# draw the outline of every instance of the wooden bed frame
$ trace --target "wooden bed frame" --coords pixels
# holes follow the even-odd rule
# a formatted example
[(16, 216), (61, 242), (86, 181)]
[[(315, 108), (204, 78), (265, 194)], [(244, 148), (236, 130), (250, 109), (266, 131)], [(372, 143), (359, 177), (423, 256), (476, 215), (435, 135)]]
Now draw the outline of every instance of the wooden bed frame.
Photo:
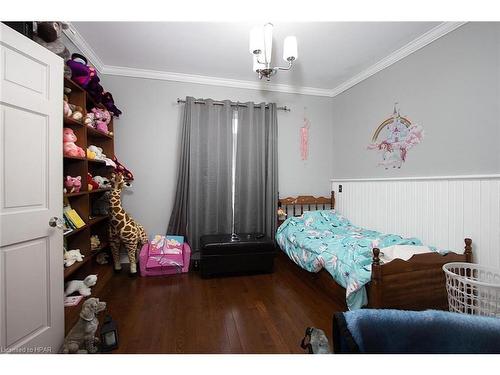
[[(371, 281), (366, 285), (368, 297), (368, 308), (389, 308), (411, 310), (418, 310), (433, 309), (448, 310), (447, 294), (445, 286), (445, 277), (442, 267), (445, 263), (454, 262), (472, 262), (472, 239), (465, 238), (465, 250), (463, 254), (451, 252), (445, 255), (432, 252), (414, 255), (408, 260), (396, 259), (386, 264), (381, 264), (379, 256), (381, 251), (377, 248), (373, 249)], [(278, 206), (293, 216), (300, 216), (305, 210), (333, 209), (335, 205), (335, 198), (333, 190), (330, 198), (324, 197), (302, 196), (279, 199)], [(346, 309), (345, 296), (345, 289), (335, 282), (332, 276), (324, 269), (317, 273), (311, 273), (297, 266), (298, 272), (309, 278), (327, 294)], [(278, 226), (284, 221), (278, 218)]]

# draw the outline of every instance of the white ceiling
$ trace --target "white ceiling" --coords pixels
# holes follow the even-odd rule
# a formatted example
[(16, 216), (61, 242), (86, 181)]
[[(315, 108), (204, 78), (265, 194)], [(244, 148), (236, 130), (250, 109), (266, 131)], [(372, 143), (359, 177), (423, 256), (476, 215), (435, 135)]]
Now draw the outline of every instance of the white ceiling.
[[(249, 31), (255, 24), (248, 23), (168, 22), (72, 22), (71, 24), (83, 38), (98, 57), (105, 67), (122, 67), (214, 77), (255, 82), (259, 79), (252, 71), (252, 58), (248, 50)], [(293, 69), (288, 72), (280, 72), (271, 79), (272, 83), (332, 90), (437, 26), (439, 22), (317, 22), (313, 23), (274, 23), (273, 64), (286, 65), (281, 57), (283, 40), (286, 35), (295, 35), (298, 41), (299, 57)]]

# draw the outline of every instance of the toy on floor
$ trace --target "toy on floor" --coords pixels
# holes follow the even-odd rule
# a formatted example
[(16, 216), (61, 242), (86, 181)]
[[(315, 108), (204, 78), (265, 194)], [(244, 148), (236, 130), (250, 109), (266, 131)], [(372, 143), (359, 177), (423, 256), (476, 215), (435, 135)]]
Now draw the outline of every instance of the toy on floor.
[(114, 267), (115, 271), (121, 271), (120, 254), (120, 246), (123, 244), (127, 251), (130, 263), (130, 272), (133, 276), (137, 274), (137, 255), (138, 249), (148, 242), (146, 233), (142, 225), (133, 220), (127, 212), (121, 207), (121, 192), (126, 185), (130, 185), (124, 178), (123, 174), (119, 173), (112, 173), (111, 178), (111, 182), (112, 188), (110, 202), (110, 214), (109, 237), (114, 263)]
[(85, 157), (85, 151), (80, 147), (76, 145), (77, 137), (74, 132), (71, 128), (63, 128), (63, 152), (64, 156)]
[(84, 255), (81, 254), (80, 249), (75, 249), (73, 250), (65, 250), (64, 253), (64, 265), (65, 267), (69, 267), (75, 263), (75, 262), (79, 262), (83, 261)]
[(160, 235), (156, 235), (151, 242), (144, 245), (141, 250), (139, 255), (140, 259), (139, 261), (141, 276), (162, 276), (188, 272), (190, 263), (191, 250), (189, 246), (184, 240), (184, 236)]
[(102, 196), (98, 198), (93, 202), (92, 209), (92, 215), (97, 216), (109, 215), (109, 208), (110, 204), (109, 201), (110, 197), (110, 193), (109, 192), (105, 192)]
[(308, 327), (305, 332), (305, 336), (302, 340), (301, 345), (302, 349), (306, 350), (307, 348), (309, 354), (331, 354), (331, 351), (328, 340), (323, 330), (311, 327)]
[(91, 295), (91, 287), (96, 285), (97, 279), (97, 275), (89, 275), (83, 280), (74, 280), (70, 281), (65, 284), (65, 289), (64, 296), (68, 296), (77, 291), (81, 296), (87, 296)]
[(68, 175), (65, 180), (64, 183), (65, 187), (64, 189), (64, 193), (76, 193), (80, 192), (82, 184), (81, 181), (81, 176), (79, 176), (73, 177)]
[(101, 245), (101, 243), (99, 237), (97, 235), (93, 235), (90, 237), (91, 249), (91, 250), (95, 250), (99, 248)]
[(80, 317), (78, 321), (65, 338), (62, 352), (65, 354), (84, 353), (98, 353), (98, 348), (99, 340), (95, 335), (99, 325), (97, 314), (106, 309), (106, 303), (101, 301), (97, 298), (90, 298), (83, 303)]
[(104, 252), (100, 252), (96, 257), (96, 262), (101, 265), (106, 264), (108, 264), (109, 254), (108, 254)]

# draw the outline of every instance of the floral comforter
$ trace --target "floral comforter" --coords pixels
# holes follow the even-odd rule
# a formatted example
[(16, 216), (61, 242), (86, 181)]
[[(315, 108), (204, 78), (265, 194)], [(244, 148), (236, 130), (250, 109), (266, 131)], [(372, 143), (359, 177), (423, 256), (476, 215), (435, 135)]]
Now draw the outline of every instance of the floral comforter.
[(364, 285), (371, 280), (372, 247), (382, 248), (394, 245), (422, 245), (421, 241), (415, 238), (403, 238), (399, 235), (387, 234), (361, 228), (354, 225), (348, 220), (333, 210), (305, 212), (302, 217), (290, 217), (278, 228), (276, 239), (281, 249), (298, 265), (310, 272), (317, 272), (324, 268), (332, 275), (336, 282), (346, 289), (346, 300), (349, 310), (358, 309), (367, 304), (367, 297)]

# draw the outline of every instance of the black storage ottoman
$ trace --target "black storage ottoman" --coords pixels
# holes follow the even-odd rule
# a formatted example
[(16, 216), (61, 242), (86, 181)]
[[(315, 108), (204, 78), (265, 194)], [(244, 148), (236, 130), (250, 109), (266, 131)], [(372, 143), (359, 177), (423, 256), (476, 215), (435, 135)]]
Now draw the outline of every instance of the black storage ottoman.
[(200, 272), (202, 277), (208, 277), (218, 275), (227, 275), (257, 273), (269, 273), (273, 271), (274, 259), (276, 252), (274, 241), (268, 237), (258, 233), (252, 233), (250, 234), (237, 234), (239, 240), (232, 241), (231, 234), (225, 234), (205, 235), (200, 237)]

